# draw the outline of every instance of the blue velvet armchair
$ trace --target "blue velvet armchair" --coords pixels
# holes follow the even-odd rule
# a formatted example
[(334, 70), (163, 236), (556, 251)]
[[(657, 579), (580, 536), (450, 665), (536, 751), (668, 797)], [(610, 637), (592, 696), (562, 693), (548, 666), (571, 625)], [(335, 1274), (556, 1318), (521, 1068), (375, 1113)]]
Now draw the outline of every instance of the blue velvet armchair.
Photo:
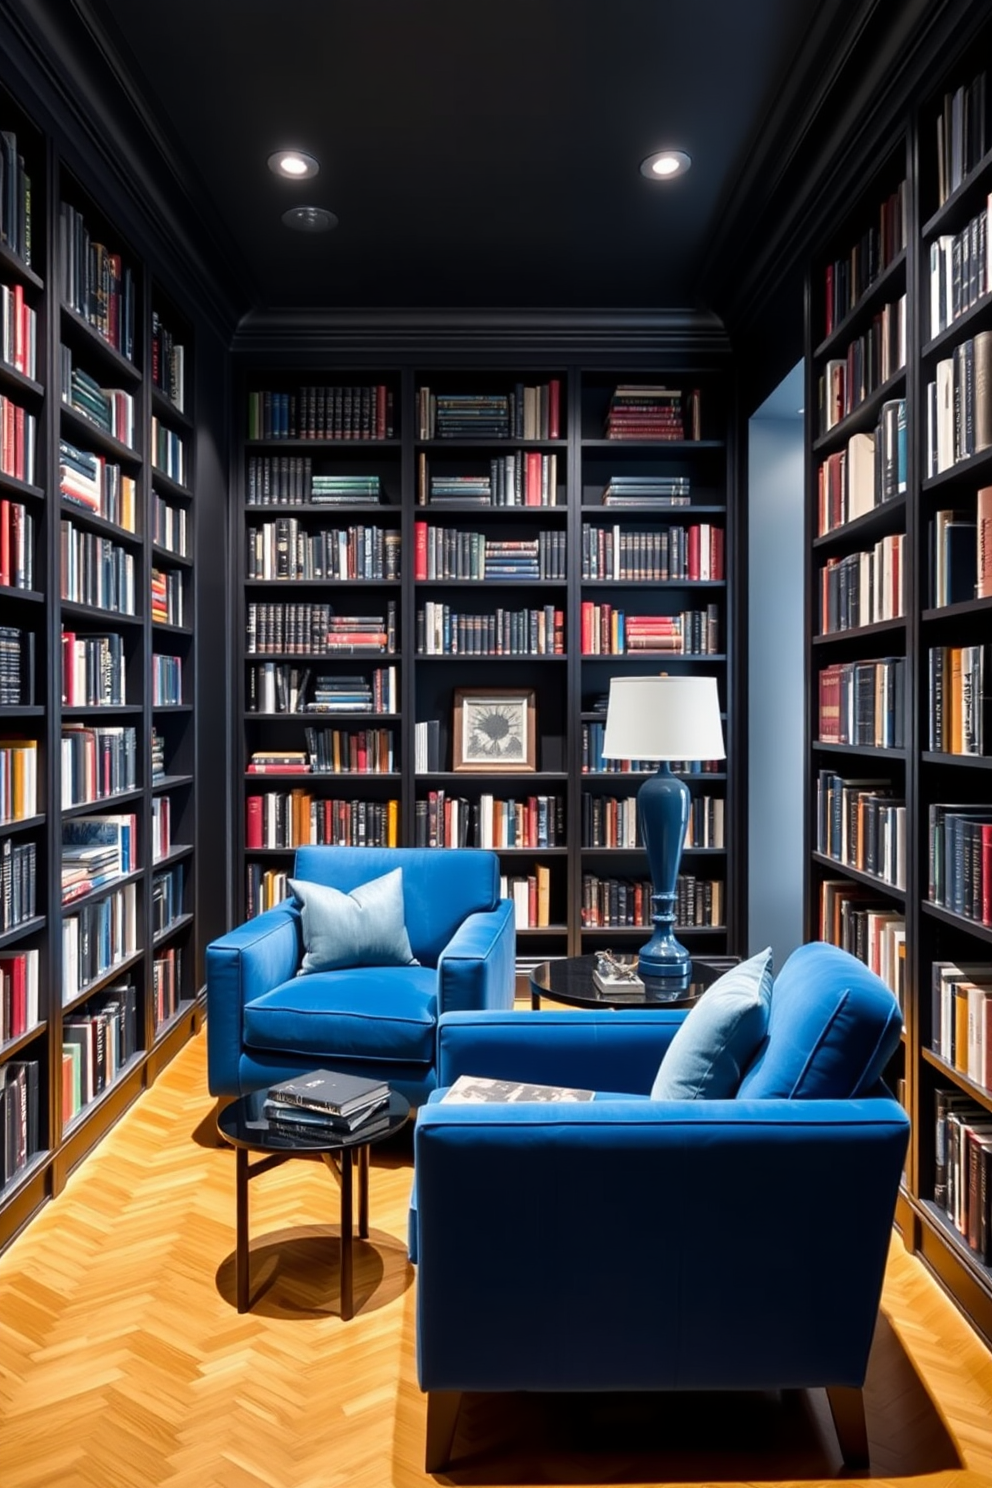
[(338, 889), (345, 895), (396, 868), (401, 868), (405, 926), (417, 965), (365, 965), (298, 975), (304, 952), (300, 909), (292, 897), (211, 943), (206, 950), (208, 1077), (211, 1094), (234, 1096), (320, 1066), (383, 1079), (418, 1107), (436, 1086), (436, 1032), (441, 1012), (512, 1008), (515, 970), (515, 930), (512, 903), (499, 897), (499, 858), (487, 851), (324, 847), (299, 848), (291, 878)]
[(668, 1011), (517, 1012), (441, 1017), (438, 1078), (445, 1087), (462, 1073), (596, 1090), (592, 1103), (461, 1105), (434, 1099), (417, 1113), (411, 1253), (417, 1264), (417, 1349), (419, 1382), (428, 1395), (427, 1469), (439, 1472), (451, 1458), (460, 1392), (748, 1390), (826, 1387), (844, 1459), (853, 1466), (869, 1455), (862, 1395), (908, 1136), (908, 1118), (878, 1079), (899, 1041), (901, 1020), (893, 995), (859, 960), (818, 943), (795, 951), (772, 985), (767, 1032), (733, 1099), (655, 1100), (648, 1095), (684, 1013)]

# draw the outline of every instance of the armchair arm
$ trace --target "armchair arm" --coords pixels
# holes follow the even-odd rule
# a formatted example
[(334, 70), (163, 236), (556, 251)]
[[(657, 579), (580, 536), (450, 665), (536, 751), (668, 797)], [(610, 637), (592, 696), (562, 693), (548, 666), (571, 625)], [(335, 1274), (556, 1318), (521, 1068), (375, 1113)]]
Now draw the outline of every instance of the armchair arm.
[(862, 1384), (876, 1317), (908, 1131), (906, 1113), (892, 1100), (655, 1102), (612, 1100), (576, 1105), (430, 1105), (419, 1110), (415, 1134), (418, 1245), (418, 1372), (425, 1390), (752, 1389)]
[(213, 941), (205, 950), (208, 1033), (208, 1087), (213, 1095), (241, 1094), (239, 1067), (243, 1043), (242, 1011), (247, 1001), (293, 976), (301, 963), (299, 914), (287, 900)]
[(441, 1012), (452, 1010), (511, 1009), (513, 1004), (515, 977), (515, 923), (512, 900), (500, 900), (494, 910), (472, 912), (462, 922), (437, 960), (439, 1008)]
[(686, 1014), (685, 1010), (598, 1010), (490, 1012), (471, 1015), (445, 1012), (439, 1020), (438, 1081), (441, 1086), (450, 1085), (459, 1073), (644, 1095), (649, 1094), (663, 1055)]

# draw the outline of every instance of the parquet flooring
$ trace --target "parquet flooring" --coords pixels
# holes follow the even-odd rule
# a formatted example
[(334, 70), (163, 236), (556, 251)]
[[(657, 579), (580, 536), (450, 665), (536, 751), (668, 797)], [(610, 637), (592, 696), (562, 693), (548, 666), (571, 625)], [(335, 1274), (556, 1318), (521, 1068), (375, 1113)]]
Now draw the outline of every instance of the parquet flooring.
[[(405, 1488), (431, 1481), (423, 1472), (425, 1404), (415, 1381), (415, 1274), (405, 1258), (406, 1212), (411, 1176), (411, 1145), (407, 1135), (373, 1150), (370, 1242), (356, 1247), (356, 1317), (344, 1324), (337, 1313), (337, 1190), (322, 1164), (293, 1161), (251, 1184), (254, 1310), (239, 1316), (234, 1303), (234, 1153), (217, 1142), (205, 1082), (205, 1034), (198, 1035), (0, 1260), (0, 1485), (5, 1488), (339, 1488)], [(842, 1476), (824, 1397), (815, 1392), (785, 1396), (527, 1398), (468, 1396), (456, 1435), (454, 1467), (439, 1481), (465, 1485), (562, 1484), (810, 1485)], [(992, 1358), (918, 1263), (894, 1240), (866, 1393), (875, 1483), (912, 1488), (988, 1488), (992, 1483)], [(589, 1300), (594, 1305), (601, 1282), (591, 1270)]]

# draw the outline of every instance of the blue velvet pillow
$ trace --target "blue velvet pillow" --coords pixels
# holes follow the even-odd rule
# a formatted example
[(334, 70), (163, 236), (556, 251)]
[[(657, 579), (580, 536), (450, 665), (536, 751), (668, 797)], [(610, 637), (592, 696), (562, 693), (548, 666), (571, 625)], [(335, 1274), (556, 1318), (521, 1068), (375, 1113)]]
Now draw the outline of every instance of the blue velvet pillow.
[(301, 974), (363, 966), (417, 965), (405, 926), (402, 869), (398, 867), (384, 875), (358, 886), (349, 893), (325, 885), (303, 880), (289, 880), (289, 888), (300, 905), (304, 952)]
[(772, 989), (772, 950), (768, 948), (721, 975), (703, 994), (687, 1015), (667, 1048), (651, 1091), (652, 1100), (723, 1099), (735, 1097), (743, 1073), (762, 1041), (767, 1027)]
[(876, 974), (851, 954), (828, 943), (816, 942), (795, 949), (775, 980), (767, 1037), (744, 1075), (738, 1093), (741, 1098), (845, 1099), (867, 1094), (875, 1086), (901, 1039), (902, 1017), (895, 996)]

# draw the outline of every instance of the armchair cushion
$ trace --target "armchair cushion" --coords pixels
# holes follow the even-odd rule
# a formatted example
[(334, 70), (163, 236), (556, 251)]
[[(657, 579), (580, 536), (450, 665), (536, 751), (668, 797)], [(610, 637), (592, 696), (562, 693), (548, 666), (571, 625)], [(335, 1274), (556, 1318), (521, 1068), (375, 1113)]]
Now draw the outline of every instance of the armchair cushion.
[(738, 1095), (752, 1099), (794, 1098), (819, 1100), (855, 1098), (872, 1093), (901, 1037), (902, 1017), (895, 996), (876, 974), (846, 951), (818, 941), (800, 947), (791, 954), (775, 982), (766, 1037), (741, 1082)]
[(728, 971), (712, 984), (689, 1011), (666, 1050), (650, 1093), (654, 1100), (727, 1099), (736, 1095), (743, 1073), (759, 1048), (767, 1030), (772, 989), (772, 950), (768, 948)]
[(383, 875), (357, 886), (347, 893), (328, 885), (297, 879), (289, 879), (289, 886), (300, 906), (304, 952), (301, 975), (350, 967), (411, 965), (414, 959), (404, 920), (402, 869), (398, 867)]
[(317, 1063), (331, 1056), (338, 1060), (371, 1060), (432, 1065), (435, 1055), (437, 1009), (437, 974), (432, 968), (387, 966), (374, 969), (352, 968), (295, 977), (255, 997), (244, 1008), (244, 1045), (255, 1051), (307, 1056)]

